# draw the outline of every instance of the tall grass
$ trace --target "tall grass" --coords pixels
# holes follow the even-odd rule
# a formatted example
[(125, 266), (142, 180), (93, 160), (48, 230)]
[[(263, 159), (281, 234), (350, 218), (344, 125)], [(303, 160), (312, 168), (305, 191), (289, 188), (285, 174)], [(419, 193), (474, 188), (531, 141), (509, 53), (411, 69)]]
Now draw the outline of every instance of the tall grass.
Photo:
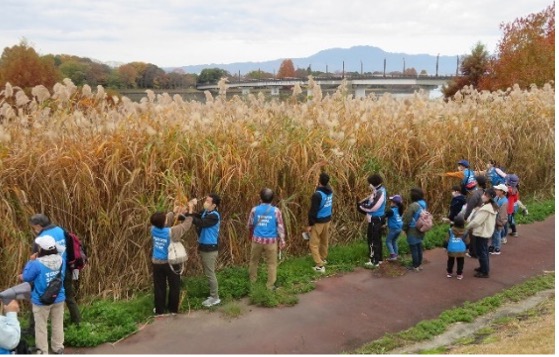
[[(550, 85), (525, 91), (515, 88), (505, 93), (464, 91), (451, 102), (431, 101), (420, 93), (403, 100), (387, 96), (352, 99), (345, 84), (333, 95), (323, 97), (319, 87), (312, 89), (313, 96), (300, 101), (299, 91), (288, 101), (267, 101), (262, 94), (228, 100), (222, 94), (214, 98), (209, 92), (205, 103), (183, 101), (180, 96), (156, 95), (149, 91), (139, 104), (124, 98), (108, 97), (101, 86), (94, 93), (87, 85), (80, 89), (66, 80), (51, 91), (43, 87), (35, 87), (29, 99), (22, 90), (7, 85), (0, 93), (0, 235), (2, 270), (0, 286), (12, 285), (28, 256), (32, 239), (27, 220), (32, 213), (45, 212), (55, 222), (79, 234), (89, 249), (90, 265), (81, 278), (80, 290), (87, 295), (122, 298), (149, 286), (149, 254), (151, 243), (148, 231), (148, 217), (155, 209), (169, 209), (175, 202), (216, 192), (223, 197), (221, 209), (223, 217), (219, 267), (247, 263), (249, 247), (245, 225), (250, 208), (258, 202), (257, 192), (265, 185), (274, 189), (286, 220), (289, 254), (299, 254), (307, 248), (299, 237), (319, 172), (325, 170), (330, 173), (335, 193), (333, 243), (353, 241), (363, 227), (362, 217), (355, 210), (354, 201), (367, 195), (366, 176), (377, 171), (384, 177), (389, 193), (407, 194), (410, 187), (418, 185), (424, 188), (432, 210), (443, 214), (449, 201), (449, 187), (457, 181), (439, 175), (455, 168), (457, 159), (466, 158), (480, 170), (488, 159), (495, 159), (522, 178), (522, 193), (547, 195), (554, 193), (554, 90)], [(191, 258), (187, 267), (188, 274), (200, 271), (194, 236), (191, 232), (188, 237)]]

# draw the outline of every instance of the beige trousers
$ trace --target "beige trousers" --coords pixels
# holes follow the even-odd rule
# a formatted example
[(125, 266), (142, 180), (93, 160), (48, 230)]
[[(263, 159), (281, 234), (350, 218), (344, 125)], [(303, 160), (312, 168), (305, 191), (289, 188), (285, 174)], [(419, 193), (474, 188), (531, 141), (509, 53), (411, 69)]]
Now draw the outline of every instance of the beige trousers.
[(64, 302), (44, 306), (32, 304), (32, 309), (35, 322), (35, 339), (36, 347), (44, 354), (48, 354), (49, 349), (48, 342), (48, 334), (47, 327), (49, 316), (51, 323), (51, 329), (52, 333), (51, 338), (51, 348), (53, 352), (57, 352), (63, 350), (64, 336), (63, 324), (64, 312)]
[(273, 244), (263, 244), (252, 242), (251, 248), (251, 252), (249, 268), (249, 276), (251, 282), (255, 282), (257, 278), (257, 272), (260, 259), (263, 254), (267, 265), (267, 283), (266, 285), (268, 289), (272, 289), (276, 281), (277, 269), (277, 242)]
[(219, 298), (218, 291), (218, 281), (215, 272), (215, 266), (218, 254), (218, 251), (214, 251), (212, 252), (200, 252), (203, 268), (204, 274), (208, 280), (210, 289), (210, 296), (214, 298)]
[(314, 261), (317, 266), (323, 266), (328, 253), (329, 232), (331, 221), (326, 223), (315, 223), (312, 227), (310, 237), (309, 245), (312, 257)]

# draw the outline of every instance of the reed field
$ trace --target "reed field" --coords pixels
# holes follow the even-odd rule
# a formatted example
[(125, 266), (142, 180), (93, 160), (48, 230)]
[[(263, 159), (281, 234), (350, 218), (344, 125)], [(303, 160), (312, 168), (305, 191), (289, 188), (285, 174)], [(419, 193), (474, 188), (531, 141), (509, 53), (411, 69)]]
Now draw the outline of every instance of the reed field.
[[(450, 101), (430, 100), (422, 92), (403, 100), (387, 95), (355, 100), (345, 84), (333, 95), (323, 97), (320, 87), (311, 84), (312, 95), (307, 98), (299, 87), (294, 88), (292, 97), (284, 101), (270, 100), (259, 94), (225, 100), (223, 82), (220, 96), (206, 93), (206, 102), (184, 102), (180, 96), (155, 95), (149, 90), (140, 103), (107, 95), (103, 88), (77, 87), (67, 80), (51, 89), (35, 86), (30, 94), (9, 85), (0, 89), (0, 255), (1, 263), (0, 288), (13, 285), (29, 255), (33, 238), (28, 221), (31, 214), (44, 211), (55, 223), (79, 234), (88, 249), (89, 265), (80, 277), (80, 296), (122, 299), (151, 287), (149, 217), (156, 209), (166, 210), (193, 197), (202, 198), (213, 191), (222, 196), (219, 267), (247, 264), (250, 247), (246, 223), (250, 208), (259, 202), (258, 193), (263, 186), (271, 187), (276, 193), (276, 203), (282, 209), (287, 228), (288, 255), (306, 254), (307, 247), (300, 234), (307, 221), (307, 210), (321, 169), (329, 173), (335, 194), (332, 244), (359, 240), (365, 231), (362, 216), (356, 212), (355, 202), (369, 193), (366, 178), (376, 171), (383, 176), (389, 194), (401, 194), (407, 199), (410, 187), (419, 186), (425, 190), (430, 209), (436, 214), (445, 214), (450, 198), (450, 187), (459, 180), (440, 176), (443, 172), (456, 170), (458, 159), (466, 158), (478, 169), (483, 169), (487, 160), (494, 159), (521, 178), (521, 196), (548, 197), (554, 195), (555, 149), (555, 93), (552, 85), (526, 90), (514, 89), (493, 93), (465, 90)], [(190, 255), (185, 275), (200, 274), (201, 265), (196, 252), (196, 237), (192, 230), (186, 239)]]

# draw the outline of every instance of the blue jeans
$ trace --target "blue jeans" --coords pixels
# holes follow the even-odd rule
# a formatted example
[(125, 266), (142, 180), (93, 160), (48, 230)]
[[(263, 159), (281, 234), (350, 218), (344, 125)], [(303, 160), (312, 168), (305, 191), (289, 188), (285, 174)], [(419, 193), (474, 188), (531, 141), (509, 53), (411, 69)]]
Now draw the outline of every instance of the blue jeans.
[(494, 248), (495, 251), (500, 251), (501, 245), (501, 241), (503, 230), (503, 228), (495, 228), (495, 230), (492, 237), (492, 244), (491, 244)]
[(391, 255), (393, 254), (398, 255), (398, 249), (397, 240), (401, 232), (401, 229), (389, 229), (389, 231), (386, 238), (386, 245)]
[(508, 233), (508, 229), (510, 226), (510, 228), (513, 234), (514, 233), (516, 232), (516, 223), (514, 217), (515, 213), (508, 215), (508, 221), (504, 228), (504, 232), (503, 236), (506, 236)]
[(480, 266), (480, 273), (485, 274), (489, 274), (489, 261), (488, 242), (488, 238), (479, 237), (477, 236), (473, 236), (476, 241), (476, 251), (478, 258)]
[(409, 244), (410, 250), (412, 257), (412, 266), (415, 268), (419, 267), (422, 263), (422, 241), (418, 242), (420, 243), (414, 244)]

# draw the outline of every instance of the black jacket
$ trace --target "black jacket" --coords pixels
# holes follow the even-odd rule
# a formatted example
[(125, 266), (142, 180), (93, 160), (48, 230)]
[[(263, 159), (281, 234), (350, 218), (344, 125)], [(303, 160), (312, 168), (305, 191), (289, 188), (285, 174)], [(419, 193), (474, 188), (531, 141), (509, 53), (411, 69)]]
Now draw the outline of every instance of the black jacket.
[(459, 214), (462, 208), (466, 203), (466, 199), (464, 195), (460, 195), (452, 198), (450, 205), (450, 207), (448, 217), (449, 220), (453, 221), (455, 217)]

